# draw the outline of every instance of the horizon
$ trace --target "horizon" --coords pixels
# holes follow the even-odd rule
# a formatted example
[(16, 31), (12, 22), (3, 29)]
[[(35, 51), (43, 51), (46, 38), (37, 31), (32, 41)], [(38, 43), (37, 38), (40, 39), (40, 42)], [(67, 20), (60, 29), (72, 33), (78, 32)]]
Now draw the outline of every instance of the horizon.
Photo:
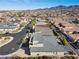
[(61, 6), (61, 5), (66, 6), (79, 5), (79, 1), (77, 0), (49, 0), (51, 1), (45, 0), (0, 0), (0, 10), (30, 10), (39, 9), (48, 8), (52, 7)]
[(68, 7), (73, 6), (79, 6), (79, 5), (67, 5), (69, 6), (63, 5), (56, 5), (58, 6), (53, 6), (49, 7), (41, 8), (29, 9), (0, 9), (0, 11), (10, 11), (8, 10), (16, 11), (27, 10), (34, 10), (41, 9), (52, 8), (62, 6)]

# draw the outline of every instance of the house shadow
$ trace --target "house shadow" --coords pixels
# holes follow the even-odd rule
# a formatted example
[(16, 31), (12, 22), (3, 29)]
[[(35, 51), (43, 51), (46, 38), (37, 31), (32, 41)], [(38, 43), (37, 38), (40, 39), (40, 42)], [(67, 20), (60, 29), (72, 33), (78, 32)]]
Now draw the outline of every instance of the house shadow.
[(26, 39), (28, 40), (24, 43), (23, 43), (21, 48), (25, 51), (25, 54), (30, 55), (31, 54), (30, 51), (29, 42), (29, 38)]

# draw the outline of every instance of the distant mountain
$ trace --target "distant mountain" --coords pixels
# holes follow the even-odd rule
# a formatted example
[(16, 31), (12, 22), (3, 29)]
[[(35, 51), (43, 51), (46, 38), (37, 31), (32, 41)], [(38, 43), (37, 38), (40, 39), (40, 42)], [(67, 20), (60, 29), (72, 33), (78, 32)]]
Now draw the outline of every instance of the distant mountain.
[(79, 8), (79, 5), (73, 5), (69, 6), (59, 5), (59, 6), (48, 8), (49, 9), (69, 9), (74, 8), (72, 9)]
[(79, 5), (72, 5), (67, 8), (79, 8)]
[(42, 8), (36, 9), (34, 10), (51, 10), (62, 9), (79, 9), (79, 5), (73, 5), (69, 6), (59, 5), (59, 6), (47, 8), (44, 8), (40, 9)]
[(51, 9), (63, 9), (67, 8), (67, 6), (59, 5), (59, 6), (48, 8)]

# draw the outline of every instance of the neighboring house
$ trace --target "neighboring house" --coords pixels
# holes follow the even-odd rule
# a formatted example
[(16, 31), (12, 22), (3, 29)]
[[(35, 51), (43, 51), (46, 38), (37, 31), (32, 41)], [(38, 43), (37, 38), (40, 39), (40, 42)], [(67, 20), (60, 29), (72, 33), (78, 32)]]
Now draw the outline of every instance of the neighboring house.
[(0, 33), (10, 32), (11, 31), (16, 30), (19, 26), (19, 24), (18, 23), (8, 22), (1, 22), (0, 25)]

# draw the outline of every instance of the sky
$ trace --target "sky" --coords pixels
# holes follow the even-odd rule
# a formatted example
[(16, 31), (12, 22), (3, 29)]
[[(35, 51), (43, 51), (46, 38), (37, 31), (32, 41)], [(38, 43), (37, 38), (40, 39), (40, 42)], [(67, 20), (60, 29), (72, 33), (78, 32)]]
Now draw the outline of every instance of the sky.
[(71, 5), (79, 5), (79, 0), (0, 0), (0, 10), (20, 10), (33, 9), (44, 8), (55, 7), (53, 6), (64, 5), (68, 6)]

